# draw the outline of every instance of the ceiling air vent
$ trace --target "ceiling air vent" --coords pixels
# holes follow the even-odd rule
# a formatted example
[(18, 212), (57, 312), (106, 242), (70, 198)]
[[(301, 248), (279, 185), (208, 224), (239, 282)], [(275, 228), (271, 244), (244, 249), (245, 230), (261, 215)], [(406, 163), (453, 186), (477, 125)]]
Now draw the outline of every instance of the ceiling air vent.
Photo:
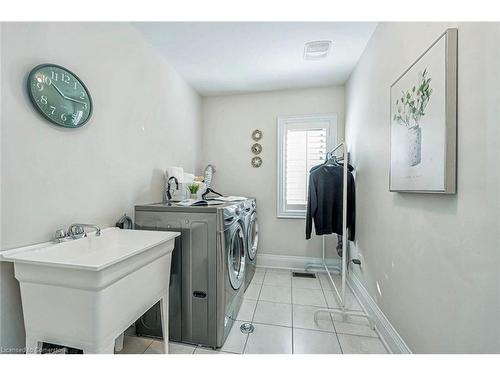
[(314, 41), (305, 43), (304, 54), (304, 58), (307, 60), (313, 60), (317, 59), (326, 58), (331, 48), (332, 42), (330, 41)]

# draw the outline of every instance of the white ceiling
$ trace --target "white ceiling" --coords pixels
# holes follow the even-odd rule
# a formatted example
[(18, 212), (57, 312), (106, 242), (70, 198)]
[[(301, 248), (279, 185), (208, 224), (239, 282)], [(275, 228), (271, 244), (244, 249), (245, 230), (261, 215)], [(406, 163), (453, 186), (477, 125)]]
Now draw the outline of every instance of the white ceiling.
[[(202, 95), (213, 95), (335, 85), (345, 83), (363, 51), (377, 24), (371, 22), (198, 22), (150, 22), (134, 24), (159, 53)], [(332, 40), (333, 44), (329, 56), (322, 60), (303, 60), (304, 43), (315, 40)]]

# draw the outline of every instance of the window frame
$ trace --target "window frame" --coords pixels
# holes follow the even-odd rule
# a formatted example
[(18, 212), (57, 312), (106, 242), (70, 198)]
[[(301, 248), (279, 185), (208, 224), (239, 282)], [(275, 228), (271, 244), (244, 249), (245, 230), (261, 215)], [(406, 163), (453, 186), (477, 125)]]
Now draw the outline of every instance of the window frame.
[[(286, 207), (286, 193), (285, 189), (286, 185), (285, 177), (285, 151), (286, 141), (285, 137), (288, 127), (305, 122), (328, 121), (326, 142), (327, 150), (331, 150), (337, 142), (338, 125), (337, 120), (338, 117), (336, 113), (329, 113), (325, 114), (296, 115), (292, 116), (281, 116), (277, 118), (277, 206), (277, 218), (285, 218), (306, 219), (306, 208), (290, 208)], [(311, 130), (316, 127), (311, 126)]]

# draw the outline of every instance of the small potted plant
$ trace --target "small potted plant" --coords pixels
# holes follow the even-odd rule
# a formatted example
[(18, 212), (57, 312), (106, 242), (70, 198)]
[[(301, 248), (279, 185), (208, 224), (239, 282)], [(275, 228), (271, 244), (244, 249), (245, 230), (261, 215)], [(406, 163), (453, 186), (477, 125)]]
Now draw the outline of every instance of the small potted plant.
[(196, 182), (194, 182), (187, 185), (187, 189), (189, 190), (191, 199), (196, 199), (198, 198), (197, 194), (200, 187), (200, 185)]

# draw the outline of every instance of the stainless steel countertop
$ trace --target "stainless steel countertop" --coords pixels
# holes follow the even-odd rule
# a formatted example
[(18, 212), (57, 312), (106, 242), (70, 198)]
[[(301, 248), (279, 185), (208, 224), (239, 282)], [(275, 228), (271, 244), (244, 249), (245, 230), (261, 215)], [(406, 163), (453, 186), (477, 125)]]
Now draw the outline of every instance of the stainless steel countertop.
[(175, 212), (204, 212), (202, 213), (214, 212), (215, 213), (218, 209), (222, 209), (226, 207), (232, 206), (236, 204), (240, 204), (244, 201), (228, 202), (224, 202), (210, 201), (212, 202), (216, 202), (218, 203), (206, 206), (179, 206), (174, 203), (154, 203), (139, 205), (135, 205), (135, 211), (152, 211)]

